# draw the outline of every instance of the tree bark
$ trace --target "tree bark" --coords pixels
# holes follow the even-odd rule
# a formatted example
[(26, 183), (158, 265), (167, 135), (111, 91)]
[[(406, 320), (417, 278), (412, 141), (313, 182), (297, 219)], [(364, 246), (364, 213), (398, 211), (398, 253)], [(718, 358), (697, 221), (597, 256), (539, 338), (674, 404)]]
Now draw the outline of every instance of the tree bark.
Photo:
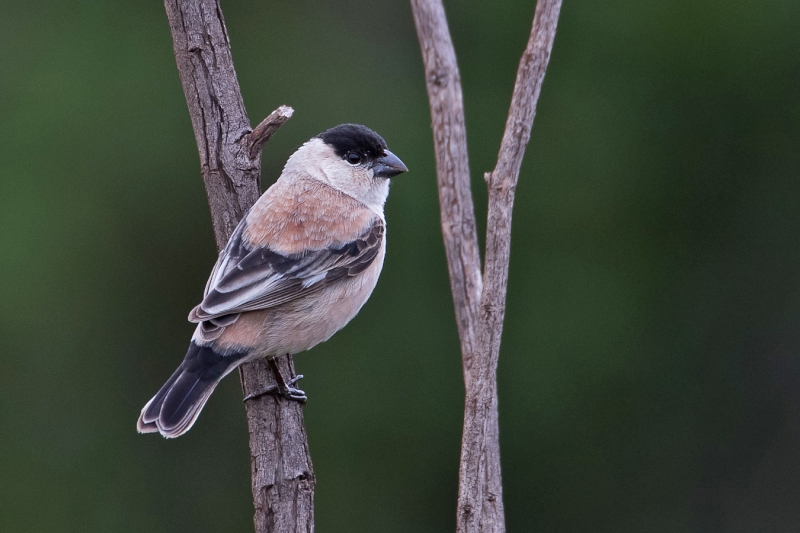
[[(228, 36), (219, 2), (215, 0), (165, 0), (177, 64), (192, 121), (218, 249), (222, 249), (238, 223), (260, 195), (260, 163), (261, 147), (278, 128), (291, 117), (293, 109), (282, 105), (253, 130), (247, 116), (233, 65)], [(301, 404), (274, 396), (266, 396), (245, 403), (250, 436), (252, 482), (255, 510), (255, 533), (287, 533), (314, 532), (313, 505), (315, 479), (309, 454)], [(240, 376), (245, 394), (262, 390), (275, 382), (264, 360), (240, 366)], [(292, 358), (280, 357), (278, 363), (285, 375), (295, 376)]]
[(476, 338), (476, 319), (481, 290), (481, 267), (467, 153), (467, 142), (460, 75), (443, 5), (440, 0), (410, 0), (422, 51), (427, 87), (431, 110), (442, 228), (458, 327), (464, 361), (464, 371), (468, 372)]
[(431, 110), (440, 194), (442, 226), (462, 351), (466, 396), (459, 480), (457, 533), (500, 533), (505, 531), (500, 461), (497, 386), (496, 374), (504, 316), (510, 254), (512, 208), (522, 160), (529, 139), (537, 103), (555, 35), (562, 0), (538, 0), (529, 42), (520, 62), (511, 105), (495, 169), (485, 175), (489, 191), (485, 268), (481, 278), (467, 158), (467, 149), (461, 86), (455, 54), (441, 0), (410, 0), (422, 51)]

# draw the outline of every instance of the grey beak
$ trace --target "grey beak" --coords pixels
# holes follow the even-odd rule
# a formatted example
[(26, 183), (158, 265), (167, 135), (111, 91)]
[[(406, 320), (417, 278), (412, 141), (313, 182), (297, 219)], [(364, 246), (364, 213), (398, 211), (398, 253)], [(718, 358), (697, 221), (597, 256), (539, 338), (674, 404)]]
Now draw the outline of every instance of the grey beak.
[(373, 166), (374, 176), (376, 177), (391, 178), (409, 170), (398, 157), (388, 150), (385, 150), (385, 155), (382, 157), (376, 160)]

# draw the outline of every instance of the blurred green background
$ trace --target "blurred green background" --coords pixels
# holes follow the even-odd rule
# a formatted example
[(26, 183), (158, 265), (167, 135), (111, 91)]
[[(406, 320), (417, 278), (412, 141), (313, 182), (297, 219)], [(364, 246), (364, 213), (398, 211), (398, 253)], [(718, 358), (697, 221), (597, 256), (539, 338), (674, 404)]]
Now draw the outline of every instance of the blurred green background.
[[(800, 37), (800, 1), (718, 1), (566, 0), (518, 190), (507, 315), (499, 372), (503, 472), (509, 532), (790, 532), (800, 525)], [(39, 1), (5, 0), (0, 8), (0, 277), (0, 532), (193, 532), (252, 531), (247, 431), (238, 380), (226, 378), (189, 434), (174, 441), (134, 432), (139, 411), (181, 361), (193, 328), (184, 318), (200, 297), (216, 254), (198, 159), (163, 6), (159, 2)], [(440, 231), (430, 124), (421, 61), (408, 3), (376, 0), (222, 1), (236, 66), (250, 118), (255, 123), (280, 104), (294, 105), (297, 114), (265, 148), (263, 185), (272, 183), (295, 146), (340, 122), (362, 122), (379, 131), (412, 171), (396, 180), (387, 206), (389, 249), (384, 274), (371, 300), (348, 328), (295, 361), (310, 399), (305, 414), (316, 474), (317, 532), (453, 532), (463, 393), (458, 346)], [(493, 168), (519, 57), (529, 34), (534, 2), (510, 0), (501, 2), (446, 2), (464, 85), (477, 216), (483, 229), (486, 208), (482, 172)]]

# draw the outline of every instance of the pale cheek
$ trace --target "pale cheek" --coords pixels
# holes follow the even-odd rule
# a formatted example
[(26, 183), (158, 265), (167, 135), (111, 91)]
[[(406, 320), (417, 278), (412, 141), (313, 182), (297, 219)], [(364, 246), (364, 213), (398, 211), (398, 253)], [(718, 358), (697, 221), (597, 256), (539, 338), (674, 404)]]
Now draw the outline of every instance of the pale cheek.
[(373, 173), (371, 169), (369, 170), (359, 169), (357, 173), (354, 174), (355, 181), (358, 185), (363, 195), (364, 194), (368, 194), (372, 189), (374, 185)]
[(345, 172), (337, 173), (338, 187), (343, 191), (358, 199), (362, 198), (369, 193), (372, 179), (369, 175), (369, 172), (357, 167), (351, 167)]

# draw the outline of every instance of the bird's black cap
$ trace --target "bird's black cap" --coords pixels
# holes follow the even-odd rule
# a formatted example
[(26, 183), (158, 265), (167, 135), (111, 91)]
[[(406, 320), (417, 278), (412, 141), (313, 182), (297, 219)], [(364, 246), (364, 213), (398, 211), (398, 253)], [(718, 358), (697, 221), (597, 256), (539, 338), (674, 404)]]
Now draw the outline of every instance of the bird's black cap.
[(350, 152), (354, 152), (374, 159), (383, 156), (387, 147), (385, 140), (378, 134), (369, 128), (365, 126), (357, 124), (341, 124), (330, 129), (318, 135), (321, 140), (333, 148), (338, 156), (343, 157)]

